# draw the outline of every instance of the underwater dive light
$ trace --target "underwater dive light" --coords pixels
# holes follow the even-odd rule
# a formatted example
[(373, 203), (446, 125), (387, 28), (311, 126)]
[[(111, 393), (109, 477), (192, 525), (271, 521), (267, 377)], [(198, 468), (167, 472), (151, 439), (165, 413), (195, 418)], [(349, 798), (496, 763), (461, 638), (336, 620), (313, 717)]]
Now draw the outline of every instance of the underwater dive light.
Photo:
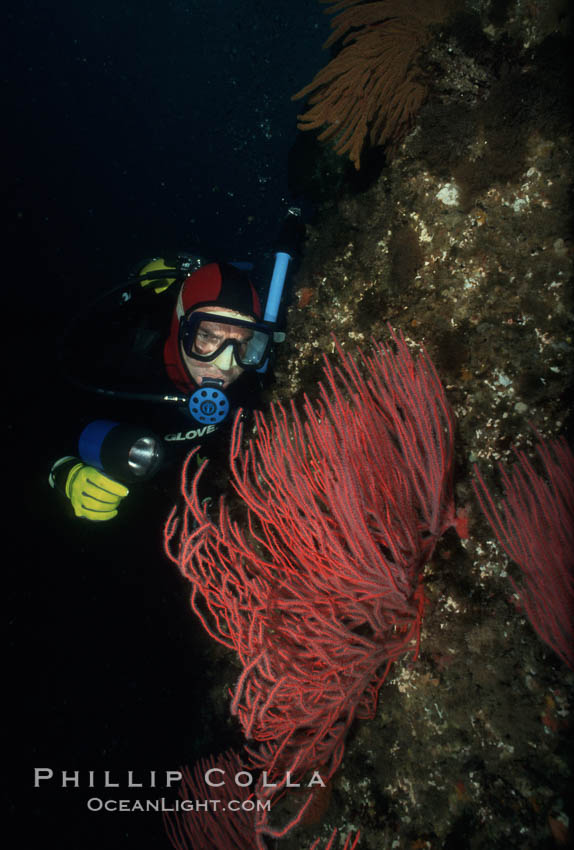
[(84, 462), (101, 470), (111, 478), (128, 484), (148, 480), (157, 472), (163, 460), (163, 449), (161, 440), (151, 431), (138, 426), (127, 425), (109, 420), (95, 420), (86, 426), (79, 437), (79, 455)]

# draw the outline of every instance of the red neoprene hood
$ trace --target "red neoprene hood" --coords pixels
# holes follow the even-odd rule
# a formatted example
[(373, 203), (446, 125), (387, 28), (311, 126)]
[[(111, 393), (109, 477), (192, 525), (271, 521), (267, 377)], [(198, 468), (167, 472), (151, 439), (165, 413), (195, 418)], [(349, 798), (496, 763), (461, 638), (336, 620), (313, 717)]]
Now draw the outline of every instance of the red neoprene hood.
[(226, 263), (211, 263), (202, 267), (190, 275), (182, 284), (173, 316), (169, 335), (164, 347), (164, 364), (169, 378), (180, 389), (186, 391), (195, 386), (185, 368), (180, 349), (179, 330), (181, 318), (191, 310), (209, 306), (216, 306), (222, 309), (232, 310), (257, 320), (261, 320), (261, 307), (257, 293), (246, 272)]

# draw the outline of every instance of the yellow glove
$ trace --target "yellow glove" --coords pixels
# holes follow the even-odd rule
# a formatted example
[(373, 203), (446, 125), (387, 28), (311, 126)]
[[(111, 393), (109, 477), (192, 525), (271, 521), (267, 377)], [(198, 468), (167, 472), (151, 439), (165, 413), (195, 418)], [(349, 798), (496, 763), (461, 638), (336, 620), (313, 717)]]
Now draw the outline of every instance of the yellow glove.
[[(140, 281), (140, 285), (144, 288), (149, 286), (153, 286), (154, 292), (158, 294), (164, 291), (175, 281), (177, 275), (177, 271), (174, 267), (174, 277), (164, 277), (166, 271), (168, 271), (172, 268), (172, 264), (166, 264), (165, 260), (161, 258), (157, 258), (147, 263), (139, 270), (138, 275), (143, 277)], [(151, 273), (156, 271), (162, 273), (155, 279), (150, 277)]]
[(128, 495), (128, 489), (122, 484), (111, 479), (94, 467), (79, 462), (70, 471), (66, 480), (65, 492), (72, 504), (76, 516), (85, 518), (94, 521), (105, 521), (113, 518), (119, 513), (117, 509), (122, 499)]

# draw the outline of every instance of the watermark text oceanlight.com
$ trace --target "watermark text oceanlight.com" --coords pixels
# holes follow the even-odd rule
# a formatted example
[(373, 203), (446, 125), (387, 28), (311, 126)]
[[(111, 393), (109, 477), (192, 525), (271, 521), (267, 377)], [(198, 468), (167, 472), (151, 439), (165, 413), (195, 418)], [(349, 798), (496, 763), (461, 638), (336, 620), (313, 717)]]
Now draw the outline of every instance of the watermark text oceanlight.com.
[(105, 799), (94, 797), (88, 800), (86, 805), (90, 812), (177, 812), (228, 811), (235, 812), (270, 811), (271, 805), (270, 801), (252, 798), (245, 800), (229, 800), (224, 802), (220, 800), (199, 800), (177, 799), (169, 801), (164, 798), (139, 800)]

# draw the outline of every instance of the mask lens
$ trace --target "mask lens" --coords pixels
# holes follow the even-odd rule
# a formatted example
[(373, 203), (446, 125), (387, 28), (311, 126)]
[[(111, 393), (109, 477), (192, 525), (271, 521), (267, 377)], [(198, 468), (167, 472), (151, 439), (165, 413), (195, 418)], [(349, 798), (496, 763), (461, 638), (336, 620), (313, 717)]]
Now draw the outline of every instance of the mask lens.
[(266, 332), (254, 330), (249, 340), (239, 347), (239, 353), (238, 360), (242, 366), (259, 367), (265, 358), (267, 353), (270, 341), (270, 335)]

